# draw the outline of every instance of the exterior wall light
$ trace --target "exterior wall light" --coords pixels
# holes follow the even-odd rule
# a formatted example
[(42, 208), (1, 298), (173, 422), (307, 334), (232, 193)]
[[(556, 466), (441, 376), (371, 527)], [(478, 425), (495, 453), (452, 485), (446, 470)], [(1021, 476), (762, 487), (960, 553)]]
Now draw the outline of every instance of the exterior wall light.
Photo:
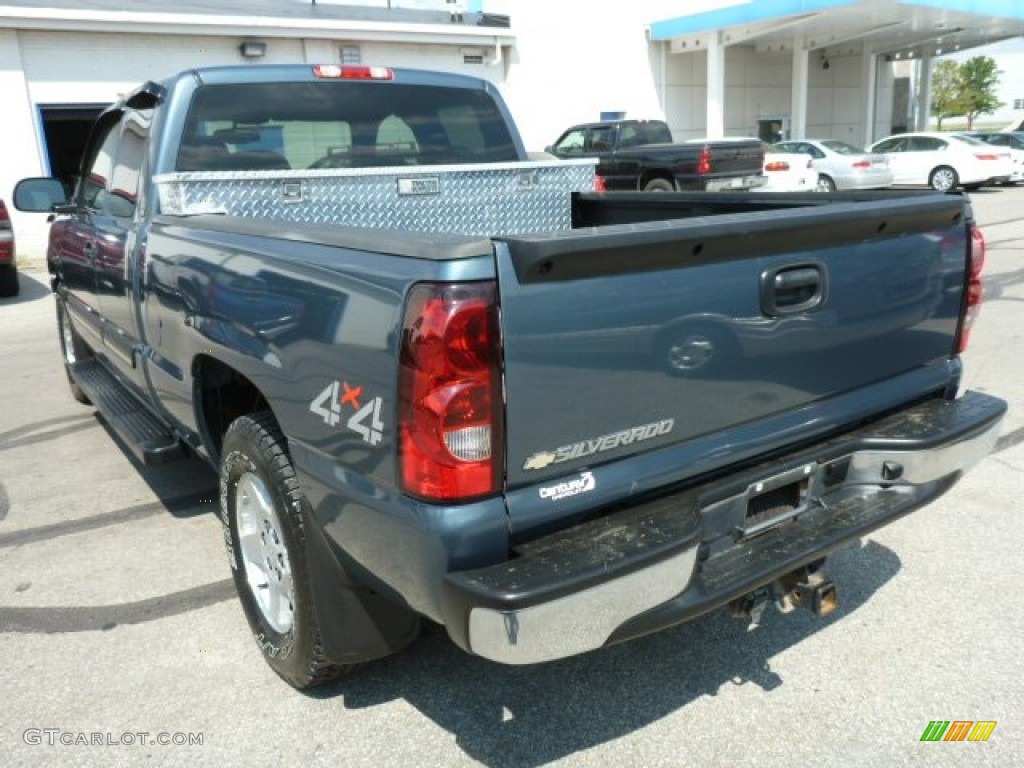
[(266, 43), (261, 41), (244, 41), (239, 46), (239, 51), (244, 58), (262, 58), (266, 53)]

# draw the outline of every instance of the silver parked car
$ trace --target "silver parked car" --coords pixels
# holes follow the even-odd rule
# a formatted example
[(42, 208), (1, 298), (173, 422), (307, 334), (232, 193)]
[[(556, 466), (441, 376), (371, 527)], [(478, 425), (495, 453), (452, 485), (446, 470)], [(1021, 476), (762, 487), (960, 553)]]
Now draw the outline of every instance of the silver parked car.
[(828, 139), (822, 140), (807, 139), (779, 142), (776, 146), (787, 152), (798, 152), (813, 157), (813, 166), (818, 173), (818, 191), (871, 189), (889, 187), (893, 182), (893, 174), (884, 155), (870, 153), (841, 141)]

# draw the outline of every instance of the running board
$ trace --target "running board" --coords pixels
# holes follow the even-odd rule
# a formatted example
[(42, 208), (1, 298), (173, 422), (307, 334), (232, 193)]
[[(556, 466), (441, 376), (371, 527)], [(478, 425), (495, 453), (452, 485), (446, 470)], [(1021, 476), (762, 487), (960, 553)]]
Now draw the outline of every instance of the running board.
[(147, 465), (160, 465), (184, 458), (185, 452), (179, 438), (157, 419), (105, 369), (96, 361), (90, 360), (72, 364), (70, 368), (71, 375), (99, 411), (106, 422), (141, 462)]

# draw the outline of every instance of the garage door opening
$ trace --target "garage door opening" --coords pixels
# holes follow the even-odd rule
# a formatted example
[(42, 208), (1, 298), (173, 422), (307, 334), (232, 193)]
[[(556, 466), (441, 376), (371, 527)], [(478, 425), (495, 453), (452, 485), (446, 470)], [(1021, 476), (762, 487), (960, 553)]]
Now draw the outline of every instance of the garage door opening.
[(79, 171), (81, 160), (91, 128), (97, 117), (106, 105), (70, 105), (44, 106), (40, 105), (39, 109), (43, 133), (45, 155), (49, 166), (50, 175), (62, 180), (67, 188), (71, 189)]

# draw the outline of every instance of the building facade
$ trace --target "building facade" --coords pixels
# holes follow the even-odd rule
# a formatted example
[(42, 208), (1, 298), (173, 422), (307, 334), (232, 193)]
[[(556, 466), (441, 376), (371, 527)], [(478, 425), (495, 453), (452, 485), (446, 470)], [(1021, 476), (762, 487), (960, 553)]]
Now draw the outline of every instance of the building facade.
[[(928, 71), (934, 57), (1024, 34), (1024, 3), (987, 0), (655, 0), (601, 4), (577, 0), (183, 0), (95, 0), (86, 5), (74, 0), (0, 0), (0, 91), (6, 119), (0, 124), (0, 197), (8, 198), (17, 179), (37, 175), (72, 176), (91, 122), (101, 108), (141, 82), (197, 66), (276, 63), (361, 63), (451, 71), (486, 78), (501, 87), (529, 150), (542, 150), (570, 124), (597, 119), (603, 112), (667, 120), (676, 140), (709, 135), (816, 137), (837, 138), (859, 146), (927, 119)], [(13, 213), (21, 254), (41, 254), (46, 232), (45, 216)]]

